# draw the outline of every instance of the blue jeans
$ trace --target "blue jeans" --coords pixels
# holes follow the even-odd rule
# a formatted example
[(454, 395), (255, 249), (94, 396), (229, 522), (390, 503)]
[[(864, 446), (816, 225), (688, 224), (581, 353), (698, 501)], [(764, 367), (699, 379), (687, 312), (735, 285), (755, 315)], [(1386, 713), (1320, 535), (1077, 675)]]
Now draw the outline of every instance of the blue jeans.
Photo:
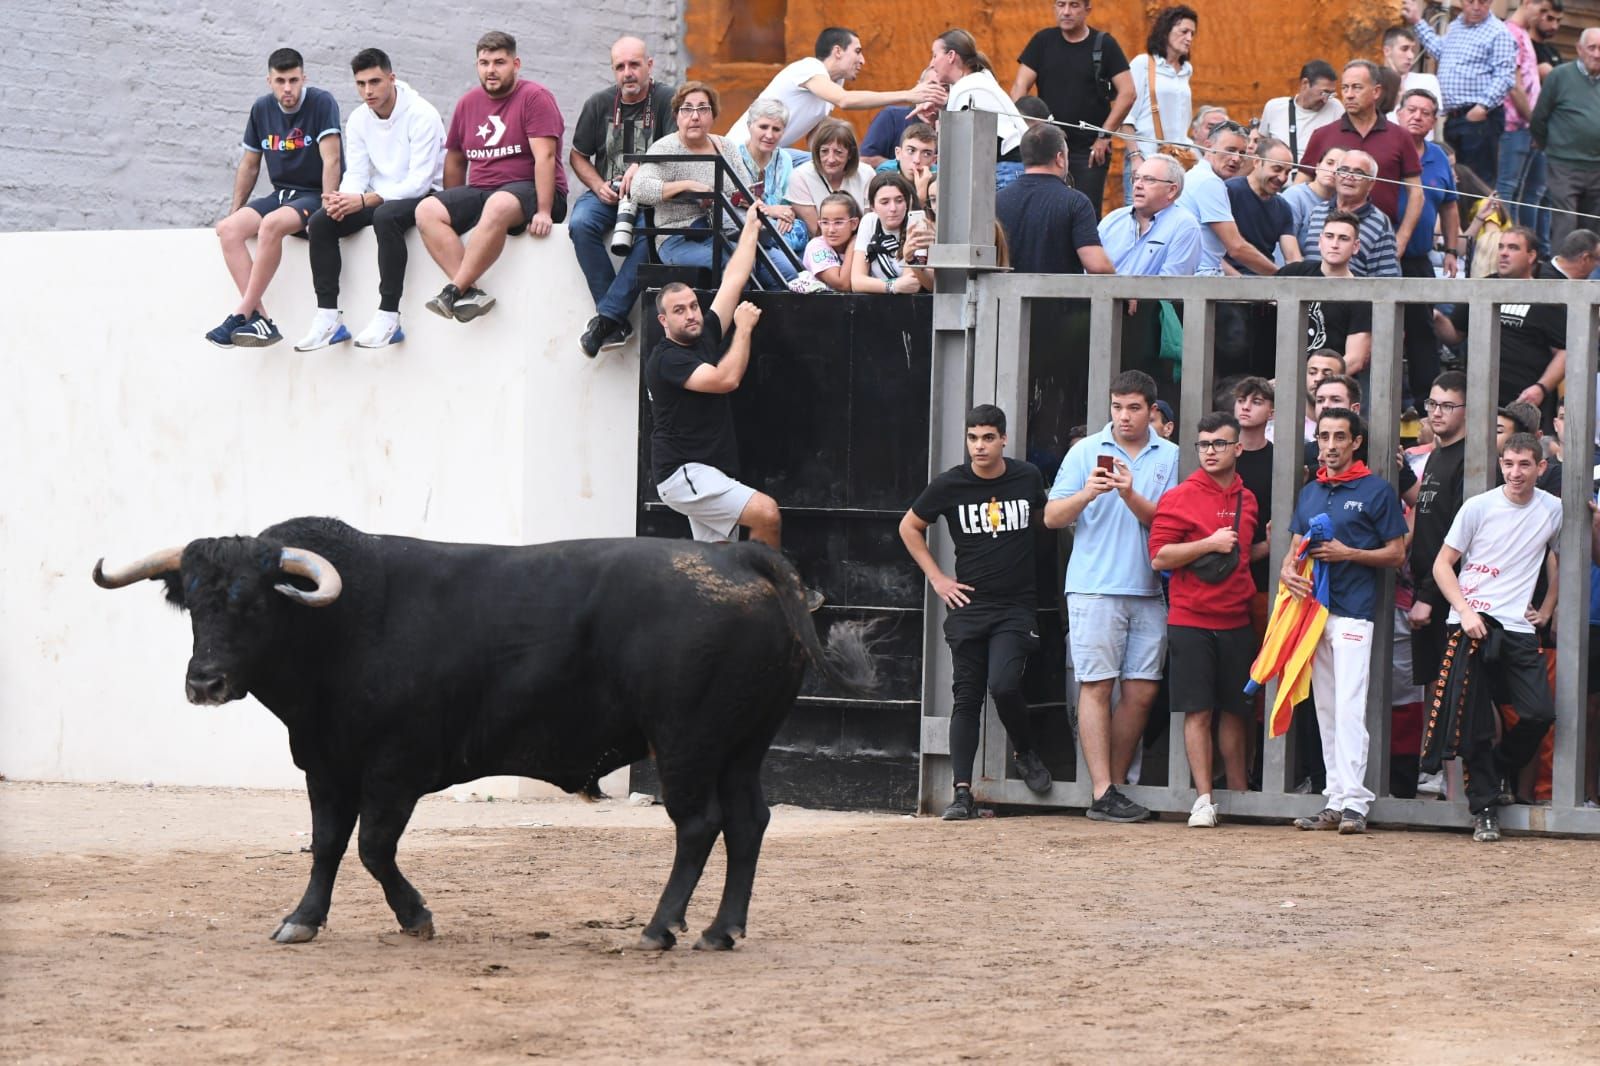
[(1504, 130), (1504, 104), (1488, 112), (1486, 119), (1481, 122), (1469, 122), (1464, 111), (1447, 116), (1444, 132), (1445, 139), (1457, 152), (1456, 168), (1466, 166), (1486, 185), (1494, 185), (1499, 175), (1499, 143)]
[[(1496, 190), (1502, 201), (1515, 200), (1532, 206), (1542, 202), (1547, 186), (1546, 161), (1543, 151), (1533, 147), (1531, 130), (1525, 127), (1518, 130), (1507, 132), (1501, 137), (1499, 167)], [(1518, 224), (1537, 229), (1540, 212), (1536, 206), (1508, 208)]]
[(639, 265), (644, 262), (647, 251), (647, 239), (636, 239), (628, 255), (623, 259), (620, 269), (614, 266), (609, 248), (609, 235), (616, 221), (617, 207), (603, 203), (590, 191), (585, 191), (574, 204), (567, 220), (567, 229), (598, 313), (618, 322), (626, 322), (641, 290), (637, 277)]
[[(705, 239), (695, 240), (683, 235), (671, 235), (663, 240), (658, 249), (659, 258), (666, 264), (710, 269), (712, 265), (712, 241)], [(779, 276), (775, 278), (758, 257), (755, 272), (764, 287), (771, 289), (784, 289), (788, 280), (797, 276), (798, 272), (780, 249), (767, 247), (766, 254), (776, 267)], [(732, 246), (725, 244), (721, 262), (725, 266), (732, 254)], [(703, 223), (697, 222), (695, 228), (708, 228)]]

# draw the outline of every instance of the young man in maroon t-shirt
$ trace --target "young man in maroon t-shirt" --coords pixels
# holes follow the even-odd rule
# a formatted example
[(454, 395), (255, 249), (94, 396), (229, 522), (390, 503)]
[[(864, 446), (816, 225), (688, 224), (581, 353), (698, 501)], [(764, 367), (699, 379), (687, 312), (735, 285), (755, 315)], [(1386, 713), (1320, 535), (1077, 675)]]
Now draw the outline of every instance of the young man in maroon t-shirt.
[[(1243, 693), (1258, 646), (1249, 610), (1256, 586), (1249, 570), (1252, 557), (1267, 555), (1267, 542), (1257, 539), (1258, 504), (1235, 469), (1240, 452), (1241, 427), (1232, 413), (1209, 412), (1198, 423), (1196, 446), (1200, 468), (1159, 500), (1148, 539), (1152, 568), (1170, 572), (1168, 624), (1169, 673), (1172, 710), (1185, 713), (1184, 740), (1197, 795), (1188, 824), (1192, 827), (1215, 827), (1219, 808), (1213, 801), (1212, 721), (1215, 711), (1223, 711), (1217, 730), (1229, 790), (1247, 790), (1248, 727), (1254, 715), (1253, 701)], [(1213, 555), (1223, 556), (1223, 566), (1204, 576), (1195, 568), (1216, 566)]]
[[(417, 205), (416, 224), (428, 252), (450, 278), (440, 293), (425, 304), (429, 311), (464, 323), (489, 311), (496, 300), (475, 286), (478, 279), (499, 258), (507, 236), (526, 231), (543, 238), (566, 216), (566, 175), (559, 160), (564, 123), (553, 95), (539, 83), (519, 79), (520, 63), (515, 39), (507, 33), (492, 30), (477, 41), (477, 67), (481, 87), (468, 91), (456, 104), (447, 133), (443, 191)], [(471, 245), (464, 245), (458, 234), (474, 229)]]

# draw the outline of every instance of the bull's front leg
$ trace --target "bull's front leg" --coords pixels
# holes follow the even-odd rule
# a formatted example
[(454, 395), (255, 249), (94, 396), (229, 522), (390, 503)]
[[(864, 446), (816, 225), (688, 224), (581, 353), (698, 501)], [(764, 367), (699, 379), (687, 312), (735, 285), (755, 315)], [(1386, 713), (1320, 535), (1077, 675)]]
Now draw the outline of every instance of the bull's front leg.
[(417, 796), (385, 790), (378, 792), (369, 787), (362, 801), (358, 845), (361, 862), (379, 883), (403, 931), (421, 939), (432, 939), (434, 935), (432, 916), (423, 898), (399, 870), (395, 860), (399, 840), (413, 812)]
[(306, 890), (296, 909), (284, 918), (270, 937), (280, 943), (298, 943), (313, 940), (327, 920), (335, 877), (356, 821), (358, 808), (355, 797), (326, 778), (308, 773), (307, 784), (312, 814), (312, 869)]

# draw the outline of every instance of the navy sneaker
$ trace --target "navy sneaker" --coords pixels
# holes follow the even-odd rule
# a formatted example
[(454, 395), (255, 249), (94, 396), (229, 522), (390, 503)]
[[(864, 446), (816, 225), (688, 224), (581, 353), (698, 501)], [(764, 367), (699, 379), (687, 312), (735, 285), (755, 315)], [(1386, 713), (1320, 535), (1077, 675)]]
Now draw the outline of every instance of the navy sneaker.
[(247, 321), (245, 316), (238, 314), (230, 314), (216, 327), (204, 334), (205, 339), (218, 348), (230, 349), (235, 346), (233, 335), (235, 330), (243, 327)]
[(256, 312), (241, 326), (233, 331), (232, 337), (233, 343), (237, 346), (257, 348), (270, 346), (277, 343), (283, 339), (282, 334), (271, 320)]

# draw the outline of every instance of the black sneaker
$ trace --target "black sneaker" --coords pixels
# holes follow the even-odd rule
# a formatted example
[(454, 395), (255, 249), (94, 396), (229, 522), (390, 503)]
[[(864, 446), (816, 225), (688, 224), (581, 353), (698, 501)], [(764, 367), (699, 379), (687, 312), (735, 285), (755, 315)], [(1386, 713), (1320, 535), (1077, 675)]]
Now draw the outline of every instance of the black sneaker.
[(1140, 822), (1149, 819), (1151, 811), (1125, 797), (1115, 786), (1110, 786), (1099, 799), (1094, 800), (1091, 806), (1086, 812), (1086, 817), (1095, 820), (1124, 823)]
[(822, 607), (826, 603), (825, 595), (819, 590), (807, 586), (804, 590), (806, 604), (808, 612), (814, 613)]
[(458, 322), (467, 322), (489, 312), (495, 304), (495, 298), (474, 286), (462, 293), (453, 303), (453, 315)]
[(964, 787), (956, 788), (954, 798), (941, 815), (942, 820), (970, 820), (976, 817), (976, 805), (970, 789)]
[(586, 356), (594, 359), (602, 349), (614, 346), (610, 343), (617, 334), (619, 323), (605, 315), (596, 315), (591, 319), (585, 332), (580, 338), (580, 346)]
[(234, 330), (232, 336), (233, 345), (247, 347), (266, 347), (280, 342), (283, 338), (275, 323), (256, 311), (245, 323)]
[(1498, 842), (1501, 838), (1500, 828), (1498, 824), (1497, 816), (1492, 807), (1473, 816), (1473, 842)]
[(1013, 764), (1028, 789), (1037, 794), (1045, 794), (1050, 791), (1052, 784), (1052, 776), (1035, 751), (1030, 751), (1023, 753), (1014, 753)]
[(233, 336), (234, 331), (244, 326), (248, 320), (244, 315), (235, 313), (227, 316), (221, 324), (205, 333), (205, 339), (218, 348), (229, 349), (235, 347)]
[(456, 301), (461, 298), (461, 293), (453, 284), (447, 283), (443, 288), (440, 293), (426, 302), (425, 307), (432, 312), (444, 318), (452, 320), (456, 319), (455, 310)]
[(1367, 825), (1365, 815), (1347, 809), (1342, 812), (1338, 826), (1338, 832), (1343, 835), (1365, 834)]
[(1296, 828), (1301, 830), (1316, 831), (1338, 830), (1342, 822), (1342, 816), (1340, 811), (1330, 808), (1324, 808), (1315, 815), (1295, 819), (1293, 823)]
[(610, 350), (622, 347), (632, 340), (634, 332), (633, 328), (628, 321), (620, 322), (616, 331), (609, 341), (602, 345), (602, 350)]

